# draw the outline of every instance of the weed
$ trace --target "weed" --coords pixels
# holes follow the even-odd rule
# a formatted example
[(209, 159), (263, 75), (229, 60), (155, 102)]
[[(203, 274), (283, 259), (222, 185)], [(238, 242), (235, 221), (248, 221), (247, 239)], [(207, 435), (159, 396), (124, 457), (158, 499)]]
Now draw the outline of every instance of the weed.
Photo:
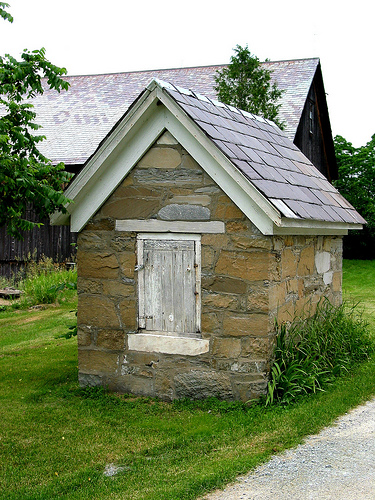
[[(30, 262), (27, 268), (26, 274), (24, 278), (20, 283), (20, 287), (24, 292), (19, 302), (21, 308), (29, 307), (34, 305), (54, 303), (58, 299), (62, 300), (73, 297), (76, 292), (77, 275), (75, 270), (66, 270), (59, 265), (53, 262), (52, 259), (45, 257), (38, 262)], [(66, 284), (64, 294), (61, 293), (63, 289), (62, 283)]]
[(356, 362), (364, 361), (374, 349), (374, 344), (367, 325), (357, 307), (345, 304), (335, 307), (327, 299), (323, 299), (318, 305), (315, 314), (310, 317), (294, 319), (288, 327), (286, 324), (276, 325), (277, 330), (274, 362), (271, 371), (266, 405), (270, 405), (276, 402), (287, 404), (294, 400), (301, 395), (319, 391), (337, 377), (350, 370)]

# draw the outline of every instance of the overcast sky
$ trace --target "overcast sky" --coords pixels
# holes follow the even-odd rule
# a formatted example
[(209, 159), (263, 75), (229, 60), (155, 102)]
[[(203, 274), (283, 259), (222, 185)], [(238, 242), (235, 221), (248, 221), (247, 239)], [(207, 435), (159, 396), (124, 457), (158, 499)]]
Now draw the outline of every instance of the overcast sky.
[(235, 45), (248, 45), (250, 51), (261, 59), (280, 60), (320, 57), (333, 134), (340, 134), (356, 146), (364, 145), (375, 133), (374, 72), (374, 25), (375, 3), (371, 0), (357, 0), (353, 2), (330, 0), (317, 0), (310, 2), (302, 0), (270, 0), (262, 2), (251, 0), (221, 2), (217, 0), (162, 1), (92, 0), (7, 0), (14, 19), (13, 24), (0, 21), (0, 54), (10, 53), (16, 58), (25, 47), (31, 50), (45, 47), (47, 58), (57, 65), (66, 67), (69, 75), (91, 74), (229, 63)]

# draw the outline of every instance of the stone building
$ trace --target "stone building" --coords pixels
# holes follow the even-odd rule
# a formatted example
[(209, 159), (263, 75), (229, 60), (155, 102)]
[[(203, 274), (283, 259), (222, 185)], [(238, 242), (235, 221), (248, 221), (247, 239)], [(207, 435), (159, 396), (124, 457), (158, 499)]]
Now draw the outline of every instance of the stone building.
[(291, 141), (273, 123), (194, 93), (154, 79), (103, 141), (65, 193), (72, 201), (66, 214), (55, 214), (54, 224), (70, 223), (72, 231), (78, 232), (78, 326), (79, 378), (82, 385), (105, 385), (113, 390), (167, 399), (214, 397), (247, 400), (265, 393), (272, 354), (275, 320), (285, 321), (302, 312), (309, 314), (323, 295), (336, 304), (341, 302), (342, 237), (350, 229), (359, 229), (364, 221)]

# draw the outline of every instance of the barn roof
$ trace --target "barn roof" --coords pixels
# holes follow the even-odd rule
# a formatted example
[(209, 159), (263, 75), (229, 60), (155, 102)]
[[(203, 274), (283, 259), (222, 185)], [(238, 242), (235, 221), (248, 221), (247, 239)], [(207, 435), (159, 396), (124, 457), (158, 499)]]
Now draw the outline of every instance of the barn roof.
[[(224, 69), (224, 65), (143, 71), (99, 75), (73, 76), (66, 78), (70, 85), (69, 91), (58, 94), (54, 91), (46, 89), (44, 94), (35, 98), (33, 102), (37, 116), (37, 122), (43, 127), (42, 132), (48, 139), (39, 145), (42, 152), (55, 163), (62, 161), (68, 166), (84, 164), (96, 149), (101, 140), (105, 137), (129, 106), (153, 77), (167, 81), (171, 81), (184, 88), (188, 88), (214, 99), (216, 95), (214, 90), (216, 70)], [(290, 140), (294, 139), (309, 90), (319, 63), (319, 58), (287, 61), (261, 63), (272, 72), (272, 78), (277, 82), (280, 89), (285, 90), (280, 101), (281, 105), (279, 117), (286, 125), (285, 131)]]
[[(94, 214), (152, 144), (165, 130), (169, 130), (236, 204), (264, 234), (275, 234), (285, 232), (304, 231), (315, 234), (323, 229), (334, 234), (341, 234), (349, 228), (358, 227), (365, 221), (274, 123), (175, 85), (154, 79), (133, 103), (123, 117), (97, 149), (83, 170), (74, 180), (65, 195), (75, 202), (67, 208), (71, 215), (73, 231), (79, 231)], [(66, 222), (66, 215), (55, 216), (54, 223)]]

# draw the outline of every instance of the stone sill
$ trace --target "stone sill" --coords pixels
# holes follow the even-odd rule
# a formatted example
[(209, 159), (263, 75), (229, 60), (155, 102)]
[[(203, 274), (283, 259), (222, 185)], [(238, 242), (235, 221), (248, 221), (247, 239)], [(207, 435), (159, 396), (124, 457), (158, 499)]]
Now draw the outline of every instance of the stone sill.
[(168, 354), (174, 354), (194, 356), (209, 352), (209, 340), (183, 337), (175, 337), (167, 335), (159, 335), (138, 333), (140, 334), (128, 334), (128, 347), (130, 351), (153, 352)]

